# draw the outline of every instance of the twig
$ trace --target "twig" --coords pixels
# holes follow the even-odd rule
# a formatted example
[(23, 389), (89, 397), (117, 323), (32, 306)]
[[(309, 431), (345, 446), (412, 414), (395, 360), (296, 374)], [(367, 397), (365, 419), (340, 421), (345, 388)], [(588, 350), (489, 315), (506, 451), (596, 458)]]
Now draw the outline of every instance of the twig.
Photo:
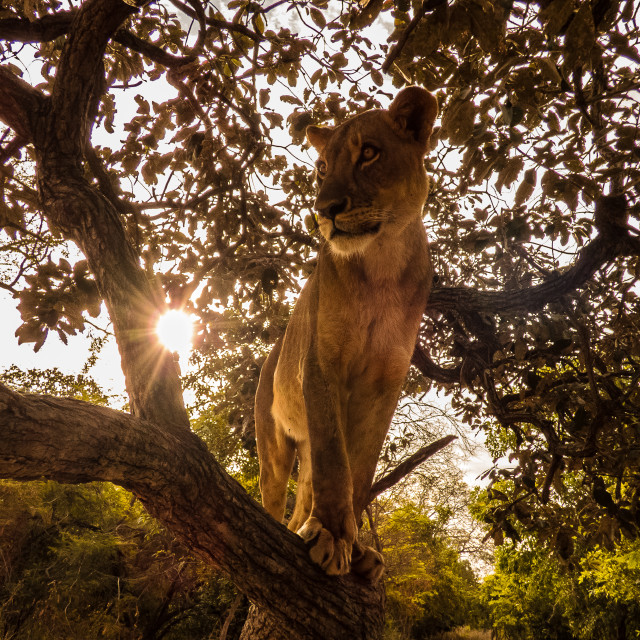
[(375, 524), (371, 507), (371, 504), (368, 504), (365, 508), (365, 512), (367, 516), (368, 521), (371, 534), (376, 550), (381, 553), (383, 552), (383, 548)]
[(226, 617), (220, 634), (219, 640), (226, 640), (230, 625), (234, 618), (240, 605), (244, 599), (244, 595), (242, 593), (238, 593), (232, 604)]

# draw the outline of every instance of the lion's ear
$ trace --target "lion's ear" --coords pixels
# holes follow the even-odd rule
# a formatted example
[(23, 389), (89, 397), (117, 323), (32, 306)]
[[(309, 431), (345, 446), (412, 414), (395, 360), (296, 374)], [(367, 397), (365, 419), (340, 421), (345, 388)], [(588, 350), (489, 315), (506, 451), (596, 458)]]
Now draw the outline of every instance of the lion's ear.
[(389, 108), (389, 113), (400, 134), (412, 138), (426, 149), (438, 111), (436, 98), (429, 92), (421, 87), (411, 86), (400, 91), (395, 98)]
[(309, 142), (320, 154), (323, 151), (334, 132), (334, 128), (330, 127), (324, 127), (311, 125), (306, 128), (306, 135)]

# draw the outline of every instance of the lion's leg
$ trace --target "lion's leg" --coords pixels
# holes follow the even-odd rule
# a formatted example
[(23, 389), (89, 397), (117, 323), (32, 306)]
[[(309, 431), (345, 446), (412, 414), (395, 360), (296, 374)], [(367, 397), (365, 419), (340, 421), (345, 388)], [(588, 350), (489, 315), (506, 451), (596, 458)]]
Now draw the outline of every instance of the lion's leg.
[[(351, 398), (349, 409), (348, 427), (346, 435), (349, 462), (352, 470), (354, 515), (357, 522), (361, 521), (362, 514), (369, 502), (370, 491), (381, 449), (396, 407), (401, 384), (396, 383), (379, 396), (372, 399), (366, 392), (361, 398), (356, 395)], [(352, 567), (354, 572), (371, 581), (379, 580), (384, 568), (383, 556), (374, 549), (356, 541), (353, 548)]]
[(363, 511), (368, 504), (370, 491), (380, 453), (396, 407), (398, 394), (394, 389), (376, 398), (365, 397), (360, 401), (356, 398), (350, 403), (348, 427), (346, 435), (347, 450), (352, 471), (354, 513), (359, 523)]
[(293, 440), (286, 436), (283, 429), (279, 426), (273, 416), (272, 410), (273, 402), (273, 378), (282, 343), (280, 340), (274, 347), (266, 361), (261, 372), (255, 402), (255, 428), (258, 454), (260, 466), (260, 485), (263, 506), (277, 521), (282, 521), (284, 517), (287, 484), (290, 476), (295, 456), (295, 446)]
[(285, 507), (288, 482), (295, 458), (295, 445), (293, 441), (278, 433), (274, 423), (275, 438), (266, 438), (264, 430), (257, 440), (257, 444), (260, 467), (260, 487), (263, 505), (267, 512), (280, 522), (284, 520)]
[(311, 460), (308, 442), (298, 445), (298, 456), (299, 464), (295, 508), (291, 519), (288, 526), (292, 531), (298, 531), (309, 517), (312, 507), (312, 485)]
[(334, 381), (328, 380), (321, 368), (317, 358), (316, 345), (312, 342), (304, 364), (303, 390), (307, 414), (311, 465), (312, 503), (310, 515), (298, 531), (299, 535), (310, 544), (310, 558), (331, 575), (349, 573), (352, 547), (357, 531), (352, 502), (353, 495), (351, 477), (339, 411), (340, 390)]

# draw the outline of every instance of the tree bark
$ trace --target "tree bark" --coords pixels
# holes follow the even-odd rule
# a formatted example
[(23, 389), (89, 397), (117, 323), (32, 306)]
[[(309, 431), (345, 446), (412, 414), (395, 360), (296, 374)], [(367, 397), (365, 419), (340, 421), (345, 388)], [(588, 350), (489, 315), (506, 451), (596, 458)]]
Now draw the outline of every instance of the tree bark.
[(457, 311), (463, 314), (477, 313), (491, 315), (540, 311), (548, 304), (558, 300), (582, 287), (589, 282), (596, 272), (619, 255), (637, 255), (640, 251), (640, 241), (636, 238), (631, 237), (626, 229), (621, 228), (616, 235), (599, 234), (580, 251), (574, 263), (563, 272), (554, 274), (545, 281), (535, 286), (517, 290), (482, 291), (466, 287), (434, 287), (428, 302), (428, 309), (439, 312)]
[(0, 478), (23, 480), (46, 478), (63, 482), (110, 481), (133, 492), (151, 513), (198, 555), (229, 578), (260, 610), (251, 617), (245, 638), (261, 638), (327, 640), (347, 638), (373, 640), (382, 636), (384, 593), (382, 587), (365, 584), (354, 576), (335, 578), (327, 576), (310, 561), (306, 547), (302, 540), (268, 515), (244, 490), (240, 485), (222, 470), (197, 436), (188, 430), (176, 432), (118, 411), (71, 399), (16, 393), (0, 385)]

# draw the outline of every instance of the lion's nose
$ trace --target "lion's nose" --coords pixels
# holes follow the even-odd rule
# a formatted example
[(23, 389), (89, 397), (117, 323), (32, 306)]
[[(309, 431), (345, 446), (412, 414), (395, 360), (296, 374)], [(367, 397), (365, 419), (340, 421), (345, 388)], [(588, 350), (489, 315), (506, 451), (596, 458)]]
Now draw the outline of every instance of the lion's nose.
[(348, 196), (340, 199), (333, 199), (326, 201), (322, 201), (319, 197), (316, 201), (315, 207), (319, 214), (323, 217), (333, 220), (340, 214), (349, 210), (351, 204)]

